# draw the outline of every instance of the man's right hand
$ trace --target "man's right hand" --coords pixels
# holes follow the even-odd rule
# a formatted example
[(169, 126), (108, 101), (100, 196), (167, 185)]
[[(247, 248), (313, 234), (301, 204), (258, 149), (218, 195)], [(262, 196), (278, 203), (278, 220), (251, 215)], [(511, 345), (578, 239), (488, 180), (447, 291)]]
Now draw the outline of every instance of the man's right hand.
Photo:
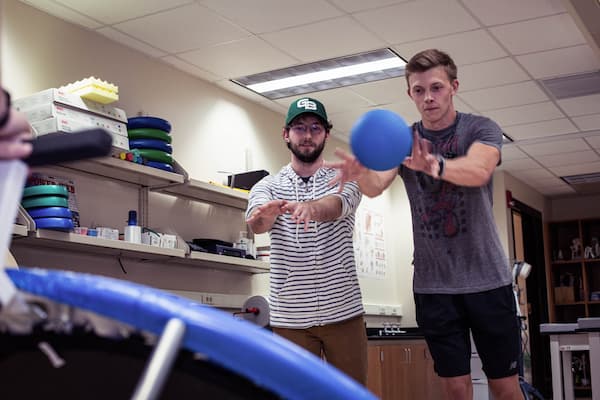
[(329, 182), (330, 187), (339, 184), (338, 192), (342, 192), (344, 187), (344, 182), (357, 181), (367, 173), (368, 169), (364, 166), (351, 154), (339, 148), (336, 149), (334, 154), (341, 159), (341, 161), (333, 162), (329, 162), (325, 161), (323, 164), (324, 167), (333, 168), (338, 170), (336, 177)]
[(276, 218), (280, 215), (284, 213), (283, 207), (287, 204), (287, 200), (272, 200), (255, 208), (250, 217), (246, 221), (254, 233), (258, 234), (266, 232), (270, 230)]

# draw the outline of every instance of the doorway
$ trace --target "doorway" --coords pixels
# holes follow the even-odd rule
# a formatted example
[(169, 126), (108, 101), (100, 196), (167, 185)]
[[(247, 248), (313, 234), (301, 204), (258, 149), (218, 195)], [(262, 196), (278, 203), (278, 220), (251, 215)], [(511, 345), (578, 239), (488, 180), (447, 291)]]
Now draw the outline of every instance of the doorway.
[(545, 398), (552, 398), (552, 382), (549, 346), (549, 336), (540, 334), (539, 328), (540, 324), (549, 322), (546, 276), (542, 214), (538, 211), (515, 199), (511, 200), (511, 211), (513, 234), (513, 247), (515, 260), (528, 262), (532, 267), (531, 272), (528, 279), (518, 281), (522, 291), (519, 301), (522, 313), (526, 318), (527, 329), (523, 336), (525, 353), (525, 365), (530, 372), (530, 376), (526, 376), (530, 383), (541, 392)]

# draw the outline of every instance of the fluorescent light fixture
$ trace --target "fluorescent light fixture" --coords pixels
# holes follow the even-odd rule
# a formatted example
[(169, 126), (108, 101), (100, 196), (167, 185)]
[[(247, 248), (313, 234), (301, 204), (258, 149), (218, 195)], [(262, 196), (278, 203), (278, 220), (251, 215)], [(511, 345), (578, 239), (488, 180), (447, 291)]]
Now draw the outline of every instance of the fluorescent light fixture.
[(387, 79), (404, 75), (405, 61), (390, 49), (386, 48), (369, 52), (311, 63), (237, 78), (232, 81), (270, 99), (275, 99), (346, 86), (378, 80)]

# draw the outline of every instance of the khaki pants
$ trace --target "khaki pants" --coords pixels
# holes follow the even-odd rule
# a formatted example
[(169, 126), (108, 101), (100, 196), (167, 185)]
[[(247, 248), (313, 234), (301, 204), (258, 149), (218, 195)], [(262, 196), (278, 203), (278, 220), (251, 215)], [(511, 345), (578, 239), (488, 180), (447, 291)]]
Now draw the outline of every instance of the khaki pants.
[(273, 332), (302, 347), (317, 356), (322, 358), (361, 384), (365, 385), (367, 377), (367, 337), (363, 317), (359, 316), (339, 323), (311, 327), (307, 329), (293, 329), (273, 327)]

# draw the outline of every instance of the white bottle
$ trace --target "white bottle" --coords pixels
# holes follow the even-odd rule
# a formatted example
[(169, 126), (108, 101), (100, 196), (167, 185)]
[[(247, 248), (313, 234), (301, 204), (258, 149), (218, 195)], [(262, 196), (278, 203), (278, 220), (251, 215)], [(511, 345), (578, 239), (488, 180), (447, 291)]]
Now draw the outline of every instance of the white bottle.
[(236, 242), (236, 247), (240, 249), (244, 249), (247, 253), (249, 249), (248, 243), (249, 245), (249, 240), (247, 237), (247, 232), (245, 231), (240, 231), (239, 234), (239, 238), (237, 244)]

